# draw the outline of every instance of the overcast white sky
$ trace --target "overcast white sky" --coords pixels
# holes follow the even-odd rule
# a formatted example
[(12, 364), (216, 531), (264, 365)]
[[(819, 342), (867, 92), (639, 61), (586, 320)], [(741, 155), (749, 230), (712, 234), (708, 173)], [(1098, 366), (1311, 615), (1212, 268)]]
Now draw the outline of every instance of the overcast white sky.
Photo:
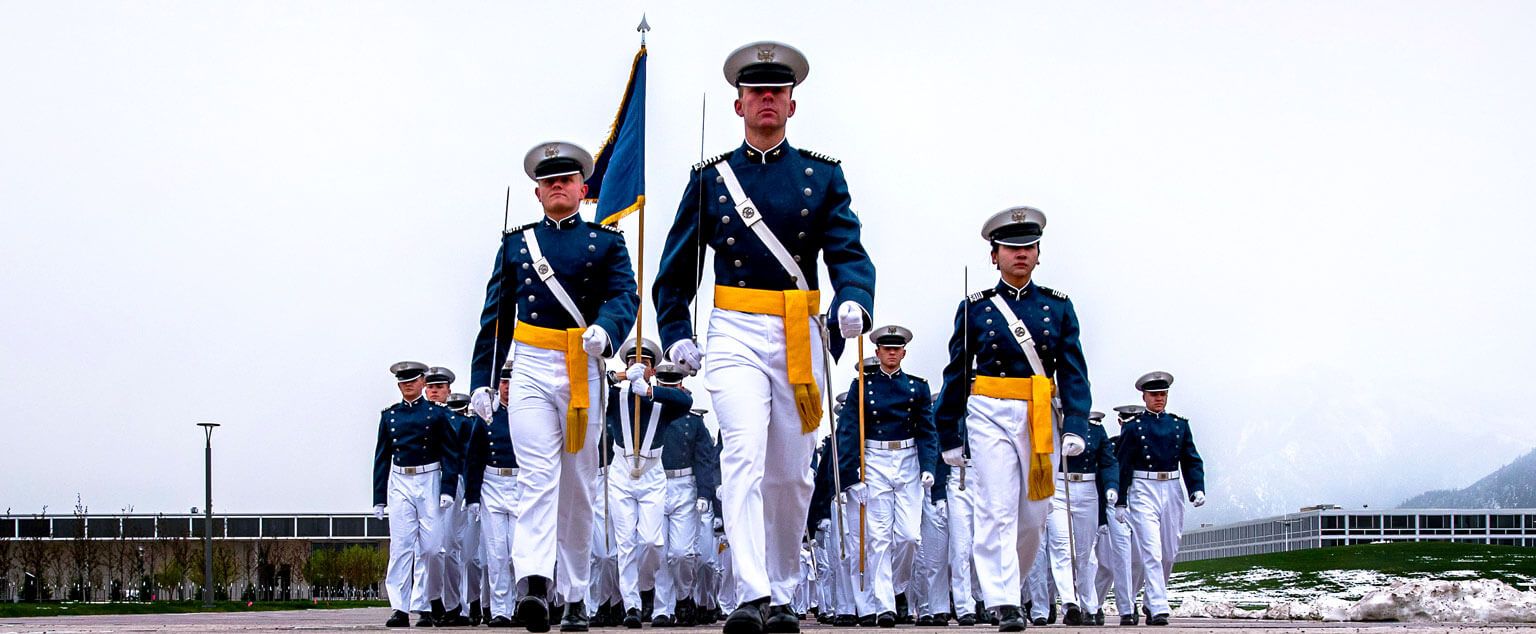
[(65, 512), (79, 493), (92, 511), (183, 511), (202, 504), (202, 436), (194, 422), (214, 420), (216, 511), (366, 511), (378, 410), (399, 397), (386, 366), (403, 358), (449, 366), (464, 376), (510, 184), (514, 225), (539, 217), (520, 159), (535, 142), (564, 137), (596, 150), (618, 106), (643, 11), (651, 20), (646, 274), (650, 276), (699, 144), (701, 95), (708, 94), (707, 153), (732, 149), (742, 138), (720, 67), (730, 49), (757, 38), (790, 41), (811, 58), (789, 141), (841, 158), (878, 272), (877, 319), (915, 330), (907, 370), (938, 382), (965, 265), (974, 291), (996, 281), (977, 229), (991, 212), (1021, 203), (1050, 215), (1038, 282), (1070, 293), (1081, 318), (1097, 410), (1137, 401), (1133, 378), (1155, 368), (1177, 375), (1170, 409), (1189, 417), (1206, 463), (1212, 501), (1189, 521), (1225, 522), (1317, 502), (1385, 507), (1427, 488), (1462, 487), (1536, 445), (1527, 414), (1536, 298), (1528, 255), (1535, 195), (1536, 5), (1521, 2), (1047, 3), (774, 3), (774, 10), (693, 3), (101, 3), (0, 1), (0, 298), (0, 392), (6, 461), (0, 509)]

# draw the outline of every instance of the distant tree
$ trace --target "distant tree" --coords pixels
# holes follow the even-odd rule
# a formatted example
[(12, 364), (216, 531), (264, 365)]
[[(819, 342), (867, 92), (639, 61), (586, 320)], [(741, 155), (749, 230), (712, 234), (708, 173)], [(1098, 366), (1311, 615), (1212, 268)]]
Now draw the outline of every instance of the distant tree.
[(101, 544), (88, 538), (86, 533), (88, 509), (77, 492), (77, 502), (73, 510), (73, 517), (66, 521), (73, 526), (73, 539), (69, 542), (68, 554), (70, 569), (69, 577), (72, 584), (71, 598), (84, 601), (94, 601), (94, 573), (102, 564)]

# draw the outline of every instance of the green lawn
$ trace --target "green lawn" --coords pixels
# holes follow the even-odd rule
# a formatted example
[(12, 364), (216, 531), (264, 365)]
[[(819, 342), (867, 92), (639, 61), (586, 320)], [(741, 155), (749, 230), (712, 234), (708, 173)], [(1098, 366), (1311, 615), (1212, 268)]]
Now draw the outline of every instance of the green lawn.
[(33, 604), (29, 603), (0, 603), (0, 618), (44, 617), (90, 615), (187, 613), (208, 611), (215, 612), (242, 612), (321, 609), (343, 609), (373, 607), (388, 607), (388, 601), (321, 601), (317, 602), (305, 601), (281, 601), (253, 602), (249, 607), (245, 601), (216, 601), (212, 610), (205, 610), (201, 601), (163, 601), (141, 602), (87, 603), (70, 602)]
[(1536, 580), (1536, 548), (1429, 542), (1401, 542), (1315, 549), (1179, 563), (1174, 568), (1173, 590), (1181, 592), (1205, 592), (1221, 594), (1240, 604), (1261, 605), (1281, 599), (1307, 601), (1326, 594), (1346, 599), (1357, 599), (1372, 588), (1388, 585), (1394, 577), (1452, 580), (1486, 578), (1501, 580), (1519, 589), (1528, 590)]

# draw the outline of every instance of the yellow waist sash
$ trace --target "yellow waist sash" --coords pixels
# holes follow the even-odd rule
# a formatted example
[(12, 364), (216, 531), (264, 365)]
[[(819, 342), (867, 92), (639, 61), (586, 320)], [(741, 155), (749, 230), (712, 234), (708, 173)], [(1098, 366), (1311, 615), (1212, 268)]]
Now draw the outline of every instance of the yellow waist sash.
[(570, 399), (566, 414), (565, 451), (574, 455), (584, 446), (590, 405), (590, 396), (588, 382), (588, 357), (583, 347), (582, 336), (584, 328), (558, 329), (543, 328), (519, 321), (514, 331), (514, 341), (544, 349), (564, 352), (570, 390)]
[(820, 395), (814, 377), (809, 319), (819, 313), (819, 291), (774, 291), (722, 286), (715, 286), (714, 307), (740, 312), (783, 317), (785, 336), (788, 381), (794, 386), (797, 406), (803, 433), (812, 433), (818, 428), (822, 414)]
[(1023, 400), (1028, 402), (1028, 419), (1031, 441), (1031, 455), (1029, 477), (1029, 499), (1038, 501), (1054, 495), (1054, 482), (1049, 456), (1053, 453), (1052, 408), (1051, 403), (1053, 388), (1051, 379), (1041, 376), (1026, 378), (1015, 378), (976, 376), (973, 388), (973, 394), (1002, 399)]

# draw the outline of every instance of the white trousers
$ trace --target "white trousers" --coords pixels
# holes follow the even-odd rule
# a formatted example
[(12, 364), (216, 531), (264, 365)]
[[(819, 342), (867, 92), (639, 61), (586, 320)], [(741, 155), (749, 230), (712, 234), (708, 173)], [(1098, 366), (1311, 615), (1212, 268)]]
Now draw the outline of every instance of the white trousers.
[[(463, 589), (460, 598), (466, 606), (474, 602), (483, 602), (488, 600), (488, 588), (485, 563), (483, 557), (482, 517), (470, 517), (464, 522), (460, 533), (461, 559), (464, 568)], [(468, 516), (467, 508), (462, 513)], [(463, 483), (461, 483), (461, 500)]]
[(589, 599), (594, 607), (607, 603), (613, 605), (620, 602), (617, 555), (618, 549), (617, 542), (618, 536), (614, 529), (612, 519), (607, 510), (617, 494), (611, 482), (605, 480), (606, 469), (600, 469), (593, 482), (594, 489), (591, 562), (590, 569), (590, 588)]
[(390, 538), (390, 553), (386, 576), (386, 586), (392, 610), (419, 612), (430, 611), (430, 599), (441, 597), (442, 587), (440, 560), (444, 528), (439, 500), (442, 470), (422, 474), (406, 475), (390, 471), (387, 492)]
[(1185, 507), (1183, 483), (1179, 480), (1157, 481), (1133, 477), (1127, 499), (1134, 537), (1145, 572), (1146, 604), (1152, 615), (1170, 613), (1167, 594), (1167, 586), (1179, 548)]
[(695, 544), (698, 554), (695, 580), (694, 599), (700, 609), (711, 609), (717, 605), (719, 589), (722, 584), (720, 575), (718, 546), (713, 531), (714, 512), (710, 510), (700, 514)]
[[(588, 417), (585, 444), (575, 455), (565, 451), (566, 411), (571, 392), (563, 353), (515, 342), (515, 365), (511, 377), (508, 419), (512, 441), (517, 448), (519, 465), (519, 496), (514, 528), (513, 567), (519, 576), (518, 591), (524, 592), (529, 575), (554, 579), (550, 591), (565, 602), (585, 601), (590, 580), (590, 566), (565, 564), (556, 571), (556, 562), (589, 562), (591, 555), (593, 477), (596, 472), (603, 390), (588, 384), (592, 416)], [(602, 372), (599, 360), (590, 360), (588, 373)]]
[[(865, 536), (866, 562), (864, 582), (856, 596), (860, 614), (876, 614), (895, 611), (896, 577), (910, 579), (916, 548), (921, 536), (921, 525), (924, 500), (916, 447), (896, 450), (865, 449), (867, 495)], [(858, 524), (858, 504), (848, 504), (854, 524), (850, 527), (856, 536), (861, 528)], [(906, 569), (898, 569), (898, 560)]]
[(853, 572), (857, 572), (857, 541), (848, 530), (847, 514), (850, 509), (856, 509), (858, 505), (841, 505), (834, 499), (830, 504), (831, 529), (821, 540), (828, 554), (828, 576), (827, 580), (829, 608), (836, 614), (858, 615)]
[(457, 485), (457, 491), (454, 505), (443, 512), (444, 536), (440, 560), (443, 589), (442, 599), (446, 608), (450, 611), (463, 605), (464, 581), (466, 568), (464, 554), (466, 526), (473, 523), (469, 518), (466, 510), (462, 509), (460, 504), (464, 497), (464, 484), (461, 480)]
[[(815, 433), (803, 433), (792, 387), (788, 380), (783, 318), (716, 309), (711, 314), (705, 361), (705, 383), (717, 413), (722, 439), (721, 471), (723, 482), (722, 512), (739, 602), (770, 596), (772, 605), (789, 604), (800, 576), (800, 545), (814, 484), (809, 467), (816, 443)], [(823, 368), (822, 348), (815, 317), (806, 319), (811, 329), (812, 372), (819, 385)]]
[(699, 528), (699, 515), (696, 507), (695, 482), (693, 476), (667, 478), (665, 485), (664, 528), (664, 557), (656, 576), (656, 590), (652, 615), (674, 616), (676, 601), (693, 598), (699, 555), (697, 536)]
[(644, 572), (655, 570), (664, 544), (663, 513), (666, 492), (664, 471), (657, 465), (648, 469), (637, 478), (630, 478), (631, 459), (621, 455), (615, 457), (609, 471), (610, 496), (608, 510), (612, 523), (619, 575), (620, 595), (627, 608), (639, 608), (641, 604), (642, 577)]
[[(976, 495), (974, 562), (982, 587), (982, 594), (987, 607), (1020, 604), (1022, 584), (1021, 562), (1026, 566), (1036, 558), (1050, 505), (1050, 499), (1029, 500), (1027, 483), (1031, 446), (1027, 401), (971, 395), (967, 403), (967, 425), (975, 482), (968, 484)], [(1052, 453), (1053, 472), (1057, 457)]]
[(973, 584), (973, 542), (975, 526), (975, 505), (974, 490), (976, 471), (973, 467), (967, 467), (966, 490), (961, 491), (958, 469), (952, 471), (947, 486), (947, 515), (949, 589), (953, 599), (956, 618), (974, 613), (973, 604), (982, 599), (978, 592), (980, 584)]
[(1130, 526), (1113, 518), (1113, 509), (1111, 509), (1111, 520), (1099, 528), (1096, 546), (1097, 569), (1096, 576), (1096, 592), (1103, 605), (1106, 601), (1111, 584), (1114, 591), (1116, 611), (1121, 616), (1135, 614), (1135, 598), (1143, 582), (1144, 575), (1141, 560), (1134, 555), (1135, 547)]
[(487, 574), (490, 598), (488, 607), (494, 616), (511, 616), (514, 611), (515, 594), (513, 590), (515, 578), (513, 562), (514, 550), (517, 542), (516, 525), (519, 491), (518, 476), (504, 476), (486, 472), (482, 488), (481, 529), (485, 536), (486, 548), (482, 554)]
[[(1056, 589), (1052, 581), (1048, 549), (1039, 548), (1030, 568), (1026, 573), (1024, 595), (1028, 597), (1031, 606), (1029, 617), (1034, 618), (1048, 618), (1050, 607), (1056, 601)], [(1042, 527), (1039, 531), (1043, 539), (1046, 529)]]
[[(1057, 593), (1063, 603), (1074, 603), (1087, 614), (1095, 613), (1099, 608), (1099, 600), (1095, 590), (1094, 577), (1097, 566), (1094, 547), (1097, 532), (1099, 499), (1095, 482), (1068, 482), (1058, 475), (1056, 481), (1057, 492), (1052, 499), (1052, 511), (1049, 516), (1047, 541), (1052, 573)], [(1069, 509), (1066, 498), (1070, 486), (1071, 504)]]
[(908, 602), (912, 612), (919, 617), (950, 613), (949, 574), (948, 552), (949, 548), (947, 511), (943, 513), (924, 495), (922, 506), (921, 542), (912, 581), (907, 593)]

